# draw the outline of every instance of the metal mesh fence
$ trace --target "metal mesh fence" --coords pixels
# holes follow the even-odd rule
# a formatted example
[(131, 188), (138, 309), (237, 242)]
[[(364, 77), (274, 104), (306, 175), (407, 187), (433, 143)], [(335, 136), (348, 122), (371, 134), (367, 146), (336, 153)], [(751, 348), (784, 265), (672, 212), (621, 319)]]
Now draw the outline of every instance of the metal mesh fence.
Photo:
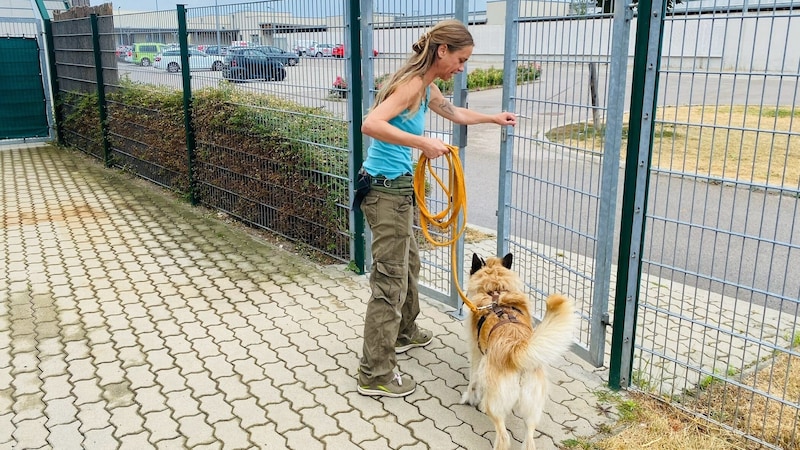
[[(98, 102), (97, 76), (91, 72), (92, 32), (86, 28), (87, 18), (57, 22), (57, 40), (62, 51), (59, 66), (65, 122), (65, 142), (119, 167), (256, 227), (264, 228), (312, 247), (336, 259), (347, 261), (350, 256), (347, 86), (334, 83), (345, 78), (345, 60), (330, 51), (344, 40), (344, 3), (275, 1), (210, 7), (99, 16), (104, 89), (105, 131), (93, 102)], [(84, 26), (78, 33), (69, 30), (70, 22)], [(68, 74), (73, 67), (80, 75)]]
[(652, 166), (644, 246), (637, 345), (633, 376), (634, 387), (673, 400), (676, 405), (738, 431), (771, 448), (796, 448), (800, 439), (800, 325), (798, 321), (800, 281), (791, 271), (800, 263), (800, 207), (800, 147), (798, 141), (800, 51), (791, 43), (800, 39), (800, 13), (781, 4), (761, 2), (748, 9), (731, 2), (716, 2), (716, 10), (699, 11), (690, 4), (676, 6), (665, 22), (652, 158)]
[[(518, 267), (535, 300), (537, 314), (543, 314), (547, 295), (554, 292), (563, 292), (575, 300), (583, 318), (577, 337), (589, 360), (600, 366), (603, 360), (608, 286), (598, 288), (597, 280), (608, 281), (610, 264), (597, 264), (598, 246), (605, 246), (605, 251), (610, 254), (613, 238), (600, 234), (600, 221), (607, 221), (606, 229), (611, 231), (614, 219), (613, 210), (600, 213), (603, 197), (612, 204), (616, 196), (615, 178), (604, 179), (603, 164), (618, 167), (617, 152), (606, 152), (604, 136), (608, 123), (621, 118), (608, 116), (610, 69), (612, 54), (612, 21), (610, 15), (576, 13), (562, 4), (549, 4), (533, 11), (524, 2), (520, 2), (519, 19), (506, 37), (517, 42), (515, 56), (505, 65), (519, 77), (531, 72), (536, 74), (535, 79), (521, 83), (509, 92), (510, 107), (520, 114), (520, 123), (514, 131), (513, 147), (509, 151), (501, 176), (507, 177), (504, 190), (505, 210), (501, 220), (509, 231), (503, 236), (505, 248), (516, 256)], [(618, 80), (618, 88), (624, 85), (624, 73)], [(627, 59), (624, 48), (617, 58)]]

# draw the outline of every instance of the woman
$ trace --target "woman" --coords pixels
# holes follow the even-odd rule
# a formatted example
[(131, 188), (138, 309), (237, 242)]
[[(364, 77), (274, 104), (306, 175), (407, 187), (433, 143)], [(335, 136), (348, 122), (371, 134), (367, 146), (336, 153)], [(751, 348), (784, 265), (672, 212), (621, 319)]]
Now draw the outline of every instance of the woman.
[(445, 20), (424, 33), (412, 47), (413, 53), (406, 63), (390, 78), (376, 95), (375, 103), (363, 122), (361, 131), (373, 139), (361, 172), (369, 190), (361, 203), (361, 208), (372, 232), (372, 253), (373, 263), (370, 279), (372, 294), (368, 304), (365, 320), (363, 351), (359, 368), (358, 392), (367, 395), (402, 397), (412, 393), (416, 386), (413, 379), (397, 372), (395, 354), (430, 344), (433, 333), (417, 326), (415, 320), (420, 310), (417, 284), (420, 267), (419, 253), (413, 234), (412, 147), (421, 150), (427, 158), (434, 159), (448, 153), (449, 149), (443, 141), (423, 135), (425, 114), (429, 108), (439, 115), (458, 124), (495, 123), (499, 125), (516, 125), (516, 115), (506, 112), (488, 115), (455, 106), (447, 100), (433, 82), (437, 79), (448, 80), (463, 69), (473, 50), (473, 38), (464, 24), (456, 20)]

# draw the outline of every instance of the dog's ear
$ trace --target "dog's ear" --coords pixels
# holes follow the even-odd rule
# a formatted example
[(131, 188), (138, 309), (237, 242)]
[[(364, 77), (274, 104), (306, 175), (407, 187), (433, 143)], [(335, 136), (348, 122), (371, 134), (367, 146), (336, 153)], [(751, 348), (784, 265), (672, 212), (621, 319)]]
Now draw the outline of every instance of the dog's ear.
[(470, 275), (472, 275), (482, 268), (484, 265), (485, 267), (485, 261), (480, 257), (476, 254), (474, 252), (472, 260), (472, 264), (470, 272)]
[(510, 270), (511, 269), (513, 257), (511, 253), (509, 253), (503, 257), (502, 264), (504, 267)]

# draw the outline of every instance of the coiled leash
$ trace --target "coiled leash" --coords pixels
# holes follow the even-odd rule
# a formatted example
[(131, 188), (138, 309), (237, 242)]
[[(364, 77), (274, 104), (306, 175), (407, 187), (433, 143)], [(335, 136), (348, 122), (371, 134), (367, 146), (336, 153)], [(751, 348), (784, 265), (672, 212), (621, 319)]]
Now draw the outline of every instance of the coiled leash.
[[(424, 154), (420, 156), (415, 172), (414, 181), (414, 194), (420, 213), (420, 225), (423, 234), (428, 242), (436, 247), (451, 246), (451, 270), (455, 287), (463, 302), (474, 314), (479, 310), (467, 297), (460, 287), (456, 271), (456, 248), (458, 239), (462, 236), (466, 229), (467, 212), (466, 214), (467, 198), (463, 170), (458, 153), (458, 147), (448, 145), (450, 152), (445, 155), (448, 162), (448, 184), (446, 185), (433, 169), (430, 161)], [(448, 201), (446, 209), (434, 214), (430, 212), (425, 201), (426, 191), (426, 172), (430, 173), (447, 197)], [(429, 231), (432, 226), (440, 230), (450, 230), (450, 240), (435, 239)], [(463, 222), (459, 228), (458, 223), (459, 213), (463, 211)]]

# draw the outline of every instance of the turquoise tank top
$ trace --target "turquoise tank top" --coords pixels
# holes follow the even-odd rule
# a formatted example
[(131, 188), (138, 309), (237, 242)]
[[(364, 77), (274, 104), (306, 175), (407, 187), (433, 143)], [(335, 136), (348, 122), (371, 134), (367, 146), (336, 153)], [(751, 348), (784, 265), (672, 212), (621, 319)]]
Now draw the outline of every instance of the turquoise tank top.
[[(410, 147), (388, 143), (373, 139), (371, 144), (367, 151), (367, 157), (363, 164), (363, 168), (372, 176), (383, 176), (389, 179), (394, 179), (402, 175), (412, 173), (412, 152)], [(428, 109), (430, 87), (427, 87), (425, 97), (416, 113), (412, 114), (408, 109), (399, 115), (390, 120), (389, 123), (402, 130), (417, 135), (422, 135), (424, 131), (425, 115)]]

